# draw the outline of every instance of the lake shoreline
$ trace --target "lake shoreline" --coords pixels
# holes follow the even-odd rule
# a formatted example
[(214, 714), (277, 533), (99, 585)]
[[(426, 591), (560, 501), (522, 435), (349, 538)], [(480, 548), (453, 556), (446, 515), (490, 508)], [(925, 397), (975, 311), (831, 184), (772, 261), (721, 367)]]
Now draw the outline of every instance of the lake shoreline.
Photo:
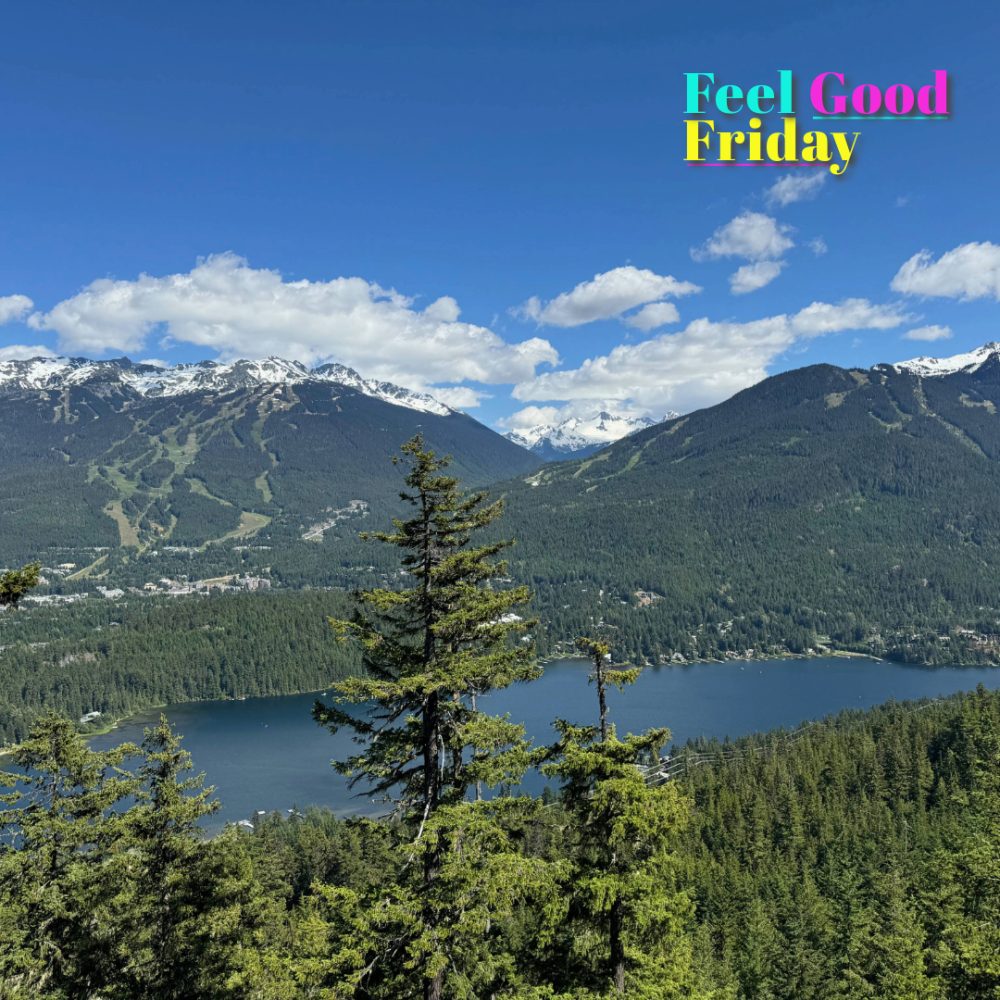
[[(1000, 688), (1000, 672), (993, 668), (927, 669), (854, 656), (826, 656), (684, 664), (682, 669), (653, 668), (643, 670), (635, 686), (625, 692), (609, 691), (610, 716), (622, 733), (665, 727), (671, 729), (670, 743), (680, 748), (690, 741), (736, 739), (773, 730), (789, 729), (847, 710), (864, 710), (888, 702), (932, 700), (978, 687)], [(358, 752), (350, 731), (333, 732), (312, 722), (311, 709), (321, 690), (296, 695), (192, 702), (167, 707), (167, 715), (208, 783), (216, 787), (221, 807), (217, 823), (253, 819), (259, 812), (282, 812), (314, 805), (345, 815), (377, 815), (385, 806), (350, 788), (330, 764)], [(556, 737), (551, 724), (559, 718), (581, 725), (596, 724), (597, 702), (585, 658), (546, 659), (540, 679), (488, 694), (479, 704), (481, 710), (518, 721), (536, 746), (548, 746)], [(105, 750), (121, 742), (140, 742), (143, 729), (158, 715), (155, 710), (120, 721), (113, 732), (89, 738), (92, 749)], [(542, 793), (544, 778), (529, 774), (523, 788), (527, 794)]]
[[(941, 665), (921, 663), (909, 663), (852, 650), (830, 649), (818, 652), (802, 653), (787, 652), (764, 655), (686, 659), (682, 661), (642, 665), (641, 670), (657, 670), (712, 665), (743, 664), (794, 661), (813, 661), (827, 659), (862, 660), (925, 669), (938, 669), (957, 670), (978, 668), (985, 669), (1000, 669), (1000, 664), (955, 664)], [(218, 698), (192, 699), (172, 703), (158, 702), (91, 727), (78, 729), (87, 740), (110, 734), (137, 719), (168, 707), (245, 701), (250, 699), (297, 697), (313, 694), (320, 695), (324, 691), (316, 690), (294, 690), (270, 695), (237, 695)], [(578, 653), (553, 653), (537, 661), (543, 669), (548, 665), (581, 659)], [(0, 760), (10, 756), (17, 750), (18, 744), (0, 745)]]

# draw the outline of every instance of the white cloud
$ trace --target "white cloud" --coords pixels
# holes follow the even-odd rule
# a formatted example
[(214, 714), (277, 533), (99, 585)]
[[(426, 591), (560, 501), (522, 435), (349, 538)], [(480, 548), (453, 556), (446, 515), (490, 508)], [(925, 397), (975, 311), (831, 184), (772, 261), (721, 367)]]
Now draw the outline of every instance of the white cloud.
[(171, 367), (170, 363), (161, 359), (151, 358), (146, 358), (137, 362), (140, 364), (153, 366), (154, 367), (166, 369)]
[(55, 353), (47, 347), (40, 345), (7, 345), (0, 347), (0, 361), (21, 360), (26, 360), (38, 357), (56, 357)]
[(814, 336), (839, 332), (850, 329), (891, 329), (897, 327), (911, 318), (896, 305), (874, 305), (862, 298), (851, 298), (836, 304), (814, 302), (791, 317), (790, 326), (797, 335)]
[(544, 303), (537, 297), (532, 297), (514, 311), (516, 316), (533, 320), (542, 325), (570, 328), (599, 320), (615, 318), (632, 308), (672, 297), (678, 297), (699, 292), (700, 287), (692, 283), (632, 266), (623, 266), (599, 274)]
[(741, 266), (730, 278), (730, 287), (733, 294), (745, 294), (762, 288), (778, 277), (784, 266), (784, 261), (761, 261)]
[(429, 388), (436, 382), (513, 382), (533, 377), (539, 364), (558, 363), (558, 354), (549, 342), (538, 337), (510, 344), (487, 328), (459, 321), (456, 300), (445, 296), (419, 311), (411, 298), (358, 277), (340, 277), (327, 281), (285, 280), (278, 271), (253, 268), (244, 259), (229, 253), (204, 258), (190, 272), (163, 276), (143, 275), (134, 280), (96, 280), (76, 295), (29, 317), (32, 328), (57, 332), (63, 348), (88, 353), (141, 351), (152, 337), (162, 344), (187, 343), (214, 350), (223, 359), (277, 355), (312, 364), (332, 359), (356, 368), (366, 376), (395, 381), (417, 389)]
[(434, 386), (431, 390), (431, 394), (438, 400), (455, 409), (466, 410), (478, 407), (483, 399), (491, 398), (490, 394), (465, 386)]
[(6, 296), (0, 296), (0, 324), (5, 324), (23, 318), (34, 305), (33, 301), (27, 296), (17, 294)]
[(707, 260), (728, 257), (741, 257), (750, 261), (775, 260), (795, 245), (789, 235), (791, 228), (779, 223), (774, 218), (763, 213), (746, 211), (719, 228), (711, 236), (701, 247), (692, 249), (691, 254), (695, 260)]
[(769, 205), (783, 207), (799, 201), (809, 200), (815, 198), (828, 175), (826, 171), (803, 174), (787, 174), (774, 183), (765, 193), (765, 199)]
[(456, 300), (450, 296), (443, 296), (434, 301), (423, 310), (423, 314), (428, 317), (448, 323), (457, 321), (460, 315), (460, 309)]
[(895, 307), (872, 304), (862, 299), (850, 299), (837, 305), (816, 302), (792, 315), (779, 315), (748, 322), (717, 322), (704, 318), (693, 321), (678, 333), (662, 334), (636, 345), (621, 344), (605, 355), (586, 360), (578, 369), (545, 373), (515, 386), (514, 397), (526, 402), (611, 400), (652, 416), (661, 416), (667, 409), (685, 411), (720, 401), (768, 376), (767, 366), (801, 339), (851, 329), (886, 329), (900, 326), (907, 318)]
[(808, 249), (816, 256), (820, 256), (825, 255), (828, 251), (828, 247), (824, 239), (820, 237), (816, 237), (808, 241)]
[(954, 335), (948, 326), (940, 325), (929, 325), (909, 330), (903, 335), (903, 339), (908, 340), (929, 342), (949, 339)]
[(662, 326), (679, 321), (679, 313), (677, 308), (672, 302), (655, 302), (647, 305), (637, 312), (624, 318), (625, 325), (647, 332)]
[(531, 405), (523, 408), (497, 421), (497, 426), (503, 429), (515, 431), (527, 429), (541, 425), (549, 425), (559, 422), (565, 414), (567, 407), (546, 406), (535, 406)]
[(988, 242), (973, 242), (960, 245), (944, 254), (935, 262), (930, 251), (922, 250), (904, 263), (891, 282), (892, 289), (907, 294), (943, 297), (970, 300), (989, 297), (1000, 301), (1000, 245)]

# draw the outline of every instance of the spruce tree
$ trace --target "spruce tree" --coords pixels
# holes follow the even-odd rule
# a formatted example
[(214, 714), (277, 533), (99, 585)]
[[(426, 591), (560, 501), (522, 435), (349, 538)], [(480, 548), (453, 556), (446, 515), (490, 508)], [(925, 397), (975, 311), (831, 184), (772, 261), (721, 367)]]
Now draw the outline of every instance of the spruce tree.
[(206, 852), (213, 848), (205, 842), (197, 822), (219, 808), (210, 798), (213, 789), (204, 787), (204, 775), (189, 776), (192, 761), (163, 715), (155, 727), (145, 729), (136, 801), (126, 816), (131, 880), (126, 902), (130, 920), (120, 942), (121, 995), (168, 999), (200, 995), (196, 985), (202, 978), (208, 960), (206, 938), (215, 903), (215, 887), (203, 878)]
[[(474, 535), (500, 517), (503, 501), (489, 501), (484, 492), (463, 493), (456, 479), (445, 472), (450, 460), (437, 457), (417, 436), (402, 447), (408, 470), (401, 498), (414, 515), (393, 521), (393, 530), (365, 535), (400, 548), (405, 587), (364, 590), (354, 619), (331, 622), (340, 638), (360, 641), (367, 675), (336, 683), (337, 704), (316, 704), (315, 719), (332, 730), (348, 727), (364, 749), (336, 767), (388, 803), (405, 830), (400, 879), (366, 898), (347, 890), (327, 890), (325, 900), (348, 931), (349, 951), (332, 954), (329, 970), (341, 989), (366, 988), (366, 995), (398, 996), (419, 987), (425, 997), (489, 995), (491, 982), (512, 972), (485, 947), (520, 899), (533, 892), (554, 896), (553, 871), (518, 854), (501, 824), (501, 814), (535, 806), (508, 800), (467, 801), (472, 788), (514, 786), (534, 759), (521, 726), (479, 710), (477, 699), (490, 691), (536, 677), (538, 670), (530, 642), (520, 641), (531, 624), (516, 613), (530, 599), (528, 588), (495, 586), (506, 574), (506, 563), (497, 557), (511, 543), (500, 540), (471, 545)], [(365, 714), (352, 714), (340, 706), (347, 703), (369, 706)]]
[(121, 764), (139, 748), (126, 743), (104, 752), (90, 751), (69, 720), (50, 714), (42, 717), (12, 755), (20, 773), (0, 773), (0, 782), (14, 790), (1, 796), (0, 821), (0, 904), (9, 938), (0, 949), (0, 981), (12, 996), (87, 997), (100, 994), (114, 975), (113, 949), (114, 925), (108, 918), (120, 880), (113, 853), (122, 836), (124, 801), (136, 791), (136, 780)]
[(673, 782), (651, 788), (640, 762), (657, 759), (670, 733), (663, 727), (620, 739), (608, 718), (606, 685), (624, 687), (638, 679), (637, 668), (611, 668), (608, 643), (584, 637), (576, 645), (591, 657), (598, 698), (598, 727), (575, 726), (561, 720), (556, 723), (561, 739), (553, 751), (554, 757), (542, 770), (563, 780), (563, 801), (573, 816), (577, 842), (570, 882), (570, 921), (566, 924), (569, 975), (562, 987), (575, 996), (626, 996), (653, 1000), (700, 995), (692, 962), (692, 903), (679, 883), (675, 849), (688, 812), (688, 803)]
[(18, 570), (9, 570), (0, 575), (0, 607), (10, 607), (17, 608), (24, 596), (40, 582), (40, 574), (41, 564), (36, 562), (27, 565)]
[(981, 685), (964, 705), (959, 727), (959, 762), (965, 788), (955, 794), (950, 807), (962, 819), (956, 826), (956, 839), (932, 857), (930, 882), (937, 887), (936, 915), (943, 923), (932, 962), (940, 971), (948, 997), (957, 1000), (1000, 996), (1000, 734), (994, 701)]

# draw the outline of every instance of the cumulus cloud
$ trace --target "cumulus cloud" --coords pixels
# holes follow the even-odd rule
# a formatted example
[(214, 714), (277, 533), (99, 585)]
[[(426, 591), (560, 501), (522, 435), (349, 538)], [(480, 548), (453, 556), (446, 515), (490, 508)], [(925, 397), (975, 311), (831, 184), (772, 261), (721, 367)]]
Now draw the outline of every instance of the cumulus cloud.
[(700, 287), (692, 283), (632, 266), (623, 266), (599, 274), (544, 303), (537, 297), (530, 298), (513, 312), (521, 318), (533, 320), (541, 325), (569, 328), (620, 316), (630, 309), (668, 298), (673, 298), (700, 292)]
[(741, 266), (730, 278), (730, 287), (733, 294), (745, 294), (762, 288), (778, 277), (784, 266), (784, 261), (761, 261)]
[(815, 256), (820, 256), (825, 255), (828, 251), (828, 247), (825, 241), (822, 237), (815, 237), (808, 242), (808, 247)]
[(277, 355), (313, 364), (333, 359), (356, 368), (367, 376), (395, 381), (419, 389), (441, 382), (505, 383), (532, 378), (539, 365), (558, 363), (558, 354), (549, 342), (538, 337), (510, 344), (485, 327), (459, 321), (458, 303), (446, 295), (420, 311), (411, 298), (358, 277), (339, 277), (328, 281), (286, 280), (275, 270), (254, 268), (234, 253), (207, 257), (186, 273), (157, 276), (144, 274), (133, 280), (100, 279), (46, 312), (36, 312), (28, 319), (32, 328), (56, 332), (64, 349), (92, 353), (141, 351), (153, 336), (161, 343), (185, 343), (211, 349), (223, 359)]
[(437, 399), (456, 410), (466, 410), (478, 407), (483, 399), (491, 398), (489, 393), (466, 386), (434, 386), (430, 392)]
[(0, 324), (4, 324), (21, 319), (27, 314), (34, 304), (30, 298), (24, 295), (15, 294), (7, 296), (0, 296)]
[(1000, 245), (989, 242), (973, 242), (960, 245), (945, 253), (936, 262), (930, 250), (922, 250), (904, 263), (891, 282), (892, 289), (907, 294), (954, 298), (964, 300), (987, 298), (1000, 299)]
[(670, 409), (683, 411), (715, 403), (767, 377), (767, 366), (800, 339), (851, 329), (890, 329), (905, 323), (907, 317), (896, 307), (873, 304), (863, 299), (850, 299), (838, 304), (816, 302), (792, 315), (779, 315), (748, 322), (717, 322), (704, 318), (695, 320), (679, 332), (659, 335), (636, 345), (619, 345), (606, 355), (588, 359), (577, 369), (545, 373), (515, 386), (514, 398), (527, 402), (611, 400), (656, 417)]
[(814, 336), (839, 332), (851, 329), (877, 329), (882, 330), (895, 328), (912, 318), (896, 305), (875, 305), (862, 298), (851, 298), (836, 304), (814, 302), (793, 315), (789, 322), (794, 333), (804, 336)]
[(782, 177), (773, 184), (765, 193), (765, 199), (769, 205), (783, 207), (799, 201), (810, 200), (816, 197), (828, 174), (826, 171), (803, 174), (789, 174)]
[(914, 328), (902, 335), (904, 340), (931, 342), (949, 339), (954, 335), (948, 326), (940, 325), (928, 325), (922, 327)]
[(795, 245), (790, 236), (791, 228), (779, 223), (772, 217), (760, 212), (745, 211), (716, 230), (702, 246), (692, 249), (691, 254), (695, 260), (708, 260), (729, 257), (740, 257), (750, 261), (776, 260)]
[(532, 405), (523, 408), (507, 416), (497, 420), (497, 426), (504, 430), (519, 431), (542, 425), (550, 425), (561, 421), (567, 412), (567, 407), (547, 406), (536, 406)]
[(42, 345), (7, 345), (0, 347), (0, 361), (21, 360), (26, 360), (39, 357), (56, 357), (55, 353), (50, 349)]
[(637, 312), (623, 318), (627, 326), (647, 332), (662, 326), (679, 321), (679, 313), (677, 308), (672, 302), (655, 302), (647, 305)]

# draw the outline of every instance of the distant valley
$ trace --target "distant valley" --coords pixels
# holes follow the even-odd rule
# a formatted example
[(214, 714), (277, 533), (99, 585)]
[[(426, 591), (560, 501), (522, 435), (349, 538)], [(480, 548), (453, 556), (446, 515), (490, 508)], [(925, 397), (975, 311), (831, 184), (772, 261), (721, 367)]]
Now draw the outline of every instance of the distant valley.
[[(303, 588), (349, 589), (394, 579), (382, 545), (359, 540), (358, 531), (384, 525), (398, 509), (398, 471), (390, 462), (402, 442), (419, 430), (434, 448), (454, 455), (456, 472), (469, 486), (489, 486), (508, 501), (500, 533), (516, 537), (510, 573), (535, 589), (541, 655), (567, 651), (574, 635), (600, 627), (612, 637), (618, 656), (642, 662), (851, 651), (917, 662), (997, 662), (1000, 658), (1000, 463), (1000, 347), (989, 345), (967, 356), (848, 370), (822, 365), (776, 375), (714, 407), (645, 426), (588, 455), (543, 465), (539, 456), (428, 396), (371, 380), (336, 365), (314, 370), (278, 359), (164, 370), (127, 361), (7, 362), (0, 365), (0, 456), (5, 472), (0, 499), (0, 544), (5, 565), (41, 559), (47, 584), (34, 597), (41, 603), (133, 604), (198, 600), (208, 593), (244, 591), (251, 600), (290, 599)], [(83, 609), (68, 618), (66, 638), (135, 618)], [(39, 677), (45, 656), (25, 653), (24, 670)], [(598, 415), (610, 435), (622, 428)], [(251, 640), (233, 633), (233, 650)]]

